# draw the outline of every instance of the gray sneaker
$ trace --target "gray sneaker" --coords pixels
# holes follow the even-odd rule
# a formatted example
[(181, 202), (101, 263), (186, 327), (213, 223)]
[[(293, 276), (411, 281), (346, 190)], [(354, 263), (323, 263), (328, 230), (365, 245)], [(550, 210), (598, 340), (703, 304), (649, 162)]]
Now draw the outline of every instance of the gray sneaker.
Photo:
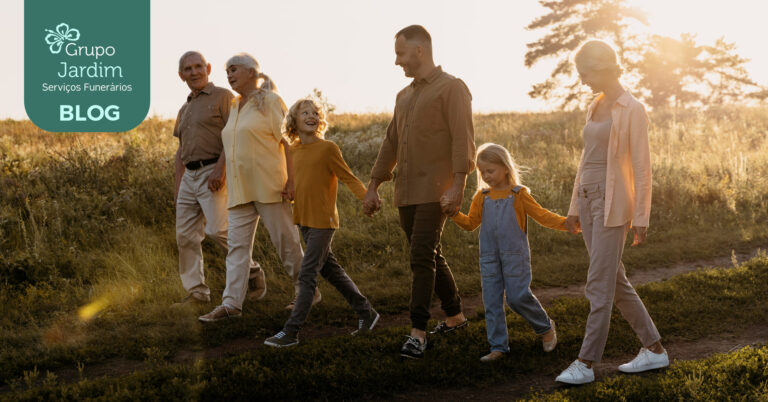
[(252, 301), (260, 300), (266, 295), (267, 289), (264, 270), (259, 268), (248, 281), (248, 289), (246, 297), (247, 300)]
[(264, 342), (265, 345), (278, 348), (288, 347), (297, 345), (299, 342), (297, 336), (288, 334), (284, 331), (280, 331), (275, 335), (271, 337), (266, 339)]
[(380, 316), (372, 307), (367, 317), (359, 319), (358, 329), (352, 332), (351, 335), (355, 336), (365, 334), (371, 331), (375, 326), (379, 320)]

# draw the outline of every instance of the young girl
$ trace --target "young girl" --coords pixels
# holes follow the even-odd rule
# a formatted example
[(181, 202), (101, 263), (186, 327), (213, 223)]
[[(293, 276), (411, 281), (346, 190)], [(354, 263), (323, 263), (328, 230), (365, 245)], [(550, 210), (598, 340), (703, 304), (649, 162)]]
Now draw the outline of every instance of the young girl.
[(343, 181), (361, 201), (367, 189), (354, 175), (345, 162), (338, 146), (334, 143), (323, 138), (327, 125), (324, 109), (310, 97), (298, 101), (291, 107), (284, 123), (284, 132), (291, 142), (295, 187), (293, 217), (294, 223), (298, 225), (306, 245), (299, 275), (299, 291), (292, 313), (280, 332), (264, 341), (265, 345), (276, 347), (286, 347), (298, 344), (298, 333), (308, 315), (317, 284), (318, 272), (340, 292), (359, 316), (358, 328), (352, 335), (363, 334), (374, 328), (379, 316), (336, 260), (331, 250), (332, 238), (340, 223), (336, 206), (337, 179)]
[(503, 301), (505, 295), (510, 308), (525, 318), (537, 334), (542, 335), (543, 351), (550, 352), (555, 348), (557, 341), (554, 321), (550, 319), (530, 289), (531, 273), (529, 244), (527, 237), (527, 216), (532, 216), (540, 225), (557, 230), (565, 230), (564, 222), (566, 218), (544, 209), (531, 196), (528, 189), (521, 185), (519, 171), (509, 152), (501, 145), (486, 143), (478, 149), (476, 159), (478, 190), (473, 198), (468, 215), (459, 213), (452, 217), (453, 221), (465, 230), (472, 231), (482, 224), (480, 235), (480, 261), (483, 299), (488, 339), (491, 346), (491, 352), (479, 359), (484, 362), (496, 361), (509, 351), (507, 327)]

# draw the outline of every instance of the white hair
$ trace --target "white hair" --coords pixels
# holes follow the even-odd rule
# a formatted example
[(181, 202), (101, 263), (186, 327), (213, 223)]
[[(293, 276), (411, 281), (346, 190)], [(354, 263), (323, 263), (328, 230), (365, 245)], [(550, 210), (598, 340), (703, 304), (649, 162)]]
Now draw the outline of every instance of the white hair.
[(259, 64), (255, 58), (251, 55), (247, 53), (243, 52), (235, 55), (230, 58), (226, 63), (227, 68), (234, 65), (239, 65), (249, 69), (253, 69), (257, 76), (260, 72), (260, 68)]

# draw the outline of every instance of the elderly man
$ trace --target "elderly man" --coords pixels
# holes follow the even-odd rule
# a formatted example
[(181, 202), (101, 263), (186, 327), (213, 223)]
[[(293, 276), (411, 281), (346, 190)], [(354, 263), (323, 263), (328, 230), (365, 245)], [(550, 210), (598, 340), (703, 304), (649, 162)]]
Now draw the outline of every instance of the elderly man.
[[(206, 234), (227, 250), (227, 196), (225, 174), (225, 161), (221, 136), (221, 131), (227, 120), (233, 96), (230, 91), (216, 86), (208, 80), (212, 67), (198, 51), (188, 51), (182, 55), (179, 61), (179, 76), (187, 85), (191, 91), (178, 113), (173, 135), (179, 139), (179, 146), (175, 156), (175, 182), (176, 234), (179, 253), (179, 271), (182, 283), (188, 295), (181, 303), (204, 303), (210, 301), (210, 290), (205, 281), (201, 243)], [(249, 299), (261, 299), (266, 292), (264, 273), (258, 263), (250, 262)]]
[(474, 169), (473, 157), (475, 152), (470, 93), (463, 81), (444, 72), (433, 62), (431, 37), (424, 27), (412, 24), (395, 34), (396, 65), (402, 67), (406, 76), (413, 78), (412, 82), (398, 93), (394, 113), (372, 171), (364, 206), (365, 212), (370, 215), (382, 206), (377, 189), (382, 182), (393, 179), (392, 171), (397, 164), (398, 174), (395, 180), (395, 203), (399, 209), (400, 222), (410, 244), (410, 265), (412, 272), (412, 289), (410, 305), (411, 333), (401, 350), (402, 357), (422, 358), (426, 347), (426, 326), (430, 316), (430, 307), (433, 291), (440, 299), (447, 319), (439, 323), (430, 333), (435, 334), (447, 333), (465, 326), (467, 322), (462, 312), (461, 302), (451, 270), (441, 252), (440, 239), (446, 216), (455, 214), (461, 204), (467, 174)]

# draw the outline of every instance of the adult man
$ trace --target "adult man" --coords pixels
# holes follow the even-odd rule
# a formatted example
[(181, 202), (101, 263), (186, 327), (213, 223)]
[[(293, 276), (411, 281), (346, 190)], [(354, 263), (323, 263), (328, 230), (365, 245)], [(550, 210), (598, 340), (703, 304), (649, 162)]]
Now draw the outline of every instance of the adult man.
[(421, 359), (426, 348), (426, 328), (433, 291), (439, 296), (447, 318), (432, 330), (432, 334), (446, 333), (466, 325), (457, 288), (449, 267), (441, 252), (440, 238), (446, 215), (453, 215), (460, 207), (467, 175), (474, 167), (473, 159), (475, 149), (471, 105), (471, 94), (464, 83), (435, 66), (432, 56), (431, 37), (424, 27), (412, 24), (395, 34), (396, 65), (401, 66), (406, 76), (413, 78), (413, 82), (398, 93), (394, 113), (374, 166), (364, 203), (364, 211), (370, 215), (382, 206), (377, 190), (382, 182), (392, 179), (392, 171), (396, 164), (399, 171), (395, 180), (395, 204), (399, 208), (400, 222), (410, 244), (410, 264), (412, 272), (412, 289), (410, 305), (412, 328), (410, 336), (401, 349), (401, 356)]
[[(206, 284), (203, 268), (203, 257), (201, 244), (206, 234), (215, 240), (218, 244), (227, 250), (227, 229), (228, 225), (225, 168), (221, 131), (226, 123), (233, 96), (230, 91), (216, 86), (209, 81), (211, 66), (198, 51), (188, 51), (182, 55), (179, 61), (179, 76), (188, 86), (191, 91), (178, 113), (173, 135), (179, 138), (179, 146), (175, 156), (175, 182), (176, 234), (179, 253), (179, 271), (184, 288), (188, 294), (182, 303), (198, 303), (210, 301), (210, 290)], [(252, 291), (248, 298), (259, 299), (266, 293), (264, 273), (258, 263), (252, 261), (249, 284)]]

